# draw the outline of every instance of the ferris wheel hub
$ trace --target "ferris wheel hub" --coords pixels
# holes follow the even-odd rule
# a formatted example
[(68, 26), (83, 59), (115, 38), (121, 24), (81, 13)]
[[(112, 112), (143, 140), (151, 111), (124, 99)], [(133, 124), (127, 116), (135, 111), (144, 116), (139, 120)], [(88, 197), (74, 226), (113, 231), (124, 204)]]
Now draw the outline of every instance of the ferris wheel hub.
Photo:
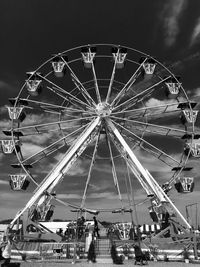
[(96, 107), (96, 111), (97, 115), (101, 116), (102, 117), (108, 117), (111, 113), (111, 109), (110, 104), (109, 104), (105, 102), (103, 102), (99, 103)]

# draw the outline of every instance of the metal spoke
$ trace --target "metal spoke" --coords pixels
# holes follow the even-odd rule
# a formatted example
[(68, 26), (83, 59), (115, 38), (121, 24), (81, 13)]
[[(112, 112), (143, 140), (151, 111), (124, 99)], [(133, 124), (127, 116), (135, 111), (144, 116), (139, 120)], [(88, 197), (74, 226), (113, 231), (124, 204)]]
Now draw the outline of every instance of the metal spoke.
[[(45, 81), (53, 86), (54, 86), (54, 90), (51, 88), (53, 92), (55, 93), (64, 99), (67, 100), (67, 98), (61, 94), (59, 93), (62, 93), (68, 96), (69, 99), (69, 97), (73, 98), (73, 100), (77, 102), (82, 104), (82, 105), (90, 107), (91, 106), (89, 106), (84, 102), (79, 99), (75, 96), (65, 90), (50, 80), (46, 77), (44, 76), (38, 75), (42, 80), (46, 80)], [(50, 87), (47, 86), (48, 89), (50, 89)], [(70, 102), (70, 99), (69, 100)]]
[[(19, 100), (17, 101), (23, 100), (21, 101), (26, 101), (30, 103), (38, 105), (39, 107), (40, 108), (45, 109), (45, 107), (54, 109), (55, 107), (55, 109), (66, 110), (70, 110), (70, 111), (86, 113), (90, 114), (93, 113), (88, 110), (85, 110), (81, 109), (80, 110), (80, 105), (77, 105), (79, 108), (75, 109), (75, 108), (63, 106), (50, 103), (40, 101), (32, 100), (28, 98), (19, 98)], [(36, 107), (24, 106), (27, 108), (31, 108), (32, 109)], [(43, 107), (44, 105), (44, 108)]]
[[(149, 106), (136, 109), (134, 109), (124, 110), (123, 113), (128, 114), (125, 116), (131, 117), (135, 116), (138, 117), (153, 116), (159, 114), (168, 113), (166, 114), (173, 112), (180, 112), (180, 109), (172, 110), (170, 110), (170, 108), (174, 106), (178, 106), (178, 104), (186, 103), (184, 102), (178, 102), (176, 103), (172, 103), (161, 105), (153, 106)], [(112, 112), (113, 115), (117, 115), (122, 113), (122, 111)], [(159, 113), (155, 113), (156, 110)], [(133, 115), (130, 114), (133, 113)], [(168, 110), (169, 109), (169, 112)]]
[(115, 75), (116, 67), (117, 59), (119, 54), (119, 50), (118, 48), (117, 54), (115, 58), (115, 59), (113, 67), (112, 74), (110, 80), (109, 86), (106, 98), (106, 101), (108, 104), (110, 96), (113, 83)]
[(83, 84), (80, 81), (76, 75), (73, 71), (72, 69), (64, 58), (64, 57), (61, 56), (62, 59), (65, 64), (69, 70), (71, 74), (72, 78), (72, 80), (76, 86), (77, 88), (83, 96), (88, 103), (90, 107), (91, 103), (95, 108), (96, 104), (90, 95), (87, 91)]
[[(93, 60), (92, 61), (91, 65), (92, 63), (92, 69), (94, 80), (96, 94), (97, 98), (97, 102), (100, 103), (101, 103), (101, 97), (98, 84), (97, 79), (96, 73)], [(91, 53), (91, 50), (89, 46), (89, 53)]]
[(36, 128), (36, 130), (35, 128), (36, 132), (32, 132), (26, 133), (23, 132), (23, 137), (25, 137), (33, 135), (41, 135), (47, 133), (56, 132), (66, 130), (77, 128), (79, 127), (80, 129), (80, 125), (74, 125), (73, 127), (71, 126), (64, 127), (60, 128), (60, 127), (57, 129), (48, 129), (48, 128), (44, 130), (40, 131)]
[[(135, 216), (136, 220), (136, 225), (138, 225), (139, 224), (138, 217), (137, 213), (135, 200), (134, 197), (134, 193), (132, 185), (132, 183), (130, 175), (130, 170), (127, 162), (125, 162), (126, 168), (128, 179), (129, 184), (130, 188), (130, 196), (128, 193), (129, 197), (130, 207), (133, 207), (134, 209)], [(135, 225), (133, 218), (133, 211), (131, 212), (132, 224)], [(126, 179), (126, 174), (125, 177)], [(131, 194), (131, 199), (130, 197)], [(127, 179), (126, 180), (127, 182)]]
[(149, 146), (157, 151), (163, 155), (167, 157), (178, 164), (179, 164), (179, 161), (178, 161), (163, 151), (153, 145), (147, 141), (143, 138), (140, 137), (128, 129), (119, 124), (112, 120), (113, 123), (117, 125), (121, 128), (123, 129), (132, 135), (137, 139), (144, 143), (145, 143)]
[(131, 146), (133, 147), (132, 148), (133, 150), (136, 145), (137, 146), (139, 146), (145, 151), (149, 153), (158, 159), (163, 162), (167, 165), (171, 167), (169, 168), (171, 168), (175, 167), (169, 163), (164, 159), (161, 158), (162, 154), (152, 150), (149, 148), (147, 148), (142, 145), (142, 141), (138, 141), (136, 142), (134, 138), (133, 140), (133, 138), (129, 136), (127, 137), (125, 134), (121, 133), (122, 136), (126, 139), (127, 139), (132, 142), (135, 143), (135, 146)]
[(147, 59), (146, 57), (145, 59), (136, 70), (128, 81), (114, 99), (112, 103), (111, 102), (111, 107), (115, 106), (114, 105), (118, 104), (120, 100), (121, 100), (125, 93), (129, 92), (128, 91), (136, 80), (136, 79), (140, 73), (138, 75), (138, 73)]
[(85, 187), (84, 192), (82, 198), (82, 200), (80, 208), (83, 209), (84, 205), (85, 205), (86, 195), (88, 190), (89, 184), (91, 177), (92, 169), (95, 162), (95, 159), (97, 151), (99, 141), (100, 137), (100, 131), (98, 134), (97, 140), (96, 140), (94, 148), (92, 157), (89, 169), (87, 178)]
[(60, 199), (56, 196), (52, 196), (55, 200), (56, 201), (63, 205), (67, 207), (70, 207), (76, 209), (78, 211), (91, 213), (89, 214), (96, 214), (96, 212), (98, 211), (87, 208), (80, 209), (80, 207), (76, 205), (65, 201), (65, 202)]
[[(65, 100), (63, 101), (68, 101), (69, 103), (83, 111), (87, 110), (85, 109), (89, 110), (92, 108), (85, 103), (80, 100), (81, 101), (77, 101), (77, 103), (72, 101), (69, 97), (66, 97), (57, 92), (56, 88), (54, 88), (56, 87), (52, 88), (48, 86), (47, 87), (47, 88), (59, 96), (63, 99)], [(80, 104), (85, 106), (84, 107), (84, 109), (81, 105), (80, 107)]]
[[(78, 132), (86, 127), (89, 123), (85, 125), (80, 128), (77, 129), (69, 134), (68, 134), (61, 138), (57, 140), (48, 146), (42, 149), (38, 152), (37, 152), (29, 157), (25, 159), (21, 162), (23, 164), (27, 162), (29, 160), (39, 155), (40, 154), (44, 154), (44, 156), (47, 156), (47, 153), (45, 151), (52, 148), (57, 144), (64, 140), (66, 142), (65, 138), (66, 139), (69, 138), (69, 137)], [(66, 145), (65, 143), (64, 145)], [(35, 161), (34, 163), (36, 163)]]
[[(126, 122), (131, 122), (137, 124), (139, 124), (145, 126), (145, 130), (148, 127), (155, 127), (157, 129), (161, 129), (166, 131), (167, 132), (163, 134), (165, 135), (169, 135), (172, 131), (180, 133), (184, 135), (185, 134), (185, 130), (183, 130), (179, 129), (166, 126), (159, 125), (155, 124), (153, 124), (146, 122), (139, 121), (131, 119), (121, 118), (115, 116), (111, 116), (111, 118), (115, 119), (119, 119)], [(153, 133), (157, 133), (155, 130)], [(158, 132), (158, 134), (160, 133), (161, 135), (161, 132)], [(151, 132), (150, 129), (149, 131)]]
[(112, 168), (112, 174), (114, 182), (114, 184), (116, 188), (118, 193), (119, 199), (120, 200), (122, 209), (124, 209), (123, 202), (122, 203), (122, 198), (119, 186), (117, 175), (116, 169), (113, 156), (112, 150), (109, 138), (107, 138), (107, 142), (109, 150), (111, 160)]
[(49, 126), (57, 124), (58, 124), (60, 128), (60, 126), (62, 123), (73, 122), (79, 121), (87, 119), (92, 119), (96, 116), (89, 116), (91, 117), (86, 117), (74, 119), (59, 121), (61, 120), (57, 121), (48, 123), (40, 124), (38, 124), (26, 126), (14, 128), (11, 130), (15, 131), (18, 130), (22, 130), (26, 129), (35, 128), (37, 129), (39, 127)]
[(162, 83), (170, 78), (172, 76), (169, 76), (160, 81), (149, 87), (143, 91), (135, 95), (129, 99), (125, 101), (112, 109), (115, 110), (121, 107), (125, 106), (125, 107), (124, 111), (125, 110), (128, 108), (127, 105), (134, 100), (139, 97), (145, 94), (146, 97), (149, 92), (153, 93), (151, 92), (156, 89), (154, 88), (156, 87)]

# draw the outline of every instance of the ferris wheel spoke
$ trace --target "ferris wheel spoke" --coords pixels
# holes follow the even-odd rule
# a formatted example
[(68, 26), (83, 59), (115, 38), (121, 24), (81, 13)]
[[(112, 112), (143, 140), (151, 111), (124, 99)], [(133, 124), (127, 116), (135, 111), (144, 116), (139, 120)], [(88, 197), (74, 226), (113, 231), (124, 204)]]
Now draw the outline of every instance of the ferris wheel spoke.
[(91, 114), (91, 112), (87, 110), (84, 110), (80, 109), (80, 104), (77, 109), (72, 107), (69, 107), (58, 105), (51, 103), (44, 102), (30, 99), (31, 98), (19, 98), (18, 102), (23, 101), (27, 101), (25, 102), (30, 103), (37, 106), (35, 107), (25, 106), (26, 108), (37, 109), (35, 108), (46, 110), (47, 108), (52, 109), (53, 112), (55, 108), (56, 110), (57, 108), (58, 113), (62, 111), (68, 110), (71, 111), (76, 112), (80, 112), (88, 114)]
[[(154, 157), (158, 159), (167, 165), (172, 168), (175, 166), (173, 164), (172, 166), (171, 159), (169, 163), (166, 159), (166, 157), (164, 158), (162, 158), (162, 153), (160, 153), (156, 151), (149, 148), (143, 146), (142, 141), (143, 140), (137, 141), (131, 137), (127, 137), (127, 136), (122, 134), (122, 136), (126, 139), (127, 139), (137, 146), (138, 146), (144, 150), (144, 151), (149, 153), (154, 156)], [(131, 148), (134, 149), (134, 146)]]
[(67, 96), (69, 103), (71, 100), (72, 99), (76, 102), (81, 104), (85, 106), (87, 106), (87, 104), (86, 103), (82, 101), (78, 98), (65, 90), (56, 84), (46, 77), (39, 74), (38, 76), (43, 80), (45, 80), (48, 84), (52, 84), (50, 85), (54, 87), (52, 88), (48, 86), (46, 87), (55, 93), (62, 98), (66, 100), (66, 96)]
[(112, 170), (112, 174), (114, 182), (114, 184), (118, 194), (120, 203), (121, 203), (121, 208), (124, 209), (124, 206), (122, 200), (121, 192), (119, 186), (117, 174), (115, 164), (112, 150), (109, 138), (108, 137), (107, 135), (107, 142), (109, 150), (110, 158), (111, 158)]
[(144, 63), (146, 62), (147, 58), (144, 59), (144, 60), (136, 70), (128, 81), (117, 95), (114, 99), (111, 104), (111, 108), (112, 107), (118, 104), (123, 97), (129, 90), (135, 82), (137, 78), (140, 74), (140, 72), (139, 72), (141, 69)]
[(49, 87), (51, 86), (47, 86), (47, 90), (48, 89), (57, 95), (62, 99), (65, 101), (67, 101), (71, 104), (76, 107), (78, 107), (83, 110), (85, 110), (82, 107), (90, 109), (90, 106), (86, 105), (88, 104), (84, 102), (83, 101), (78, 99), (78, 98), (75, 99), (70, 96), (67, 95), (67, 96), (64, 94), (59, 92), (55, 86)]
[(87, 178), (85, 188), (83, 194), (81, 203), (80, 208), (81, 209), (83, 209), (85, 204), (86, 198), (86, 196), (88, 189), (91, 177), (93, 165), (94, 165), (97, 152), (99, 140), (100, 138), (100, 132), (99, 132), (96, 140), (93, 152), (92, 157), (90, 164), (90, 165)]
[(81, 101), (73, 95), (68, 92), (60, 86), (55, 83), (48, 78), (47, 77), (49, 76), (45, 75), (47, 76), (43, 76), (39, 73), (37, 73), (37, 76), (41, 78), (43, 80), (44, 80), (49, 84), (50, 84), (55, 87), (57, 91), (61, 93), (66, 94), (75, 99), (77, 100), (75, 101)]
[(137, 158), (120, 133), (111, 120), (110, 119), (106, 121), (109, 127), (109, 133), (113, 141), (121, 155), (126, 161), (129, 167), (144, 189), (146, 191), (147, 195), (153, 195), (157, 196), (160, 201), (165, 201), (165, 199), (163, 195), (159, 192), (152, 182), (148, 173), (147, 169), (144, 168)]
[[(68, 143), (66, 143), (68, 138), (74, 135), (75, 134), (76, 134), (85, 128), (85, 127), (89, 124), (85, 125), (80, 128), (80, 127), (69, 134), (68, 134), (61, 138), (57, 140), (48, 146), (42, 149), (36, 153), (25, 159), (21, 162), (22, 164), (26, 163), (32, 159), (38, 156), (38, 155), (42, 155), (46, 156), (49, 154), (47, 153), (52, 153), (52, 151), (55, 152), (55, 148), (54, 147), (60, 143), (63, 142), (63, 146), (64, 146)], [(30, 163), (33, 164), (33, 163), (34, 162)], [(34, 163), (36, 163), (35, 161)]]
[(51, 133), (56, 132), (67, 130), (72, 130), (78, 128), (80, 128), (80, 125), (76, 125), (72, 126), (68, 125), (70, 126), (64, 127), (61, 128), (61, 127), (55, 129), (51, 129), (51, 131), (47, 126), (47, 129), (44, 129), (41, 131), (37, 129), (37, 131), (36, 132), (32, 132), (24, 133), (24, 130), (22, 136), (25, 137), (27, 137), (33, 135), (39, 135)]
[(82, 209), (77, 205), (73, 204), (69, 202), (64, 201), (60, 199), (58, 198), (60, 197), (54, 196), (53, 197), (55, 200), (56, 201), (61, 204), (67, 207), (70, 207), (76, 210), (77, 211), (83, 212), (87, 212), (94, 215), (99, 213), (98, 212), (98, 211), (87, 208), (82, 208)]
[(80, 100), (81, 101), (76, 101), (76, 103), (74, 99), (70, 99), (70, 97), (66, 97), (59, 93), (57, 91), (55, 87), (52, 88), (52, 87), (47, 86), (48, 89), (53, 92), (64, 100), (64, 101), (68, 101), (71, 105), (76, 107), (82, 111), (90, 110), (91, 108), (91, 107), (87, 105), (87, 104)]
[(171, 77), (171, 75), (154, 84), (150, 86), (141, 92), (140, 92), (129, 99), (123, 102), (117, 106), (112, 109), (115, 110), (119, 108), (121, 108), (123, 111), (130, 107), (129, 105), (133, 106), (132, 105), (134, 104), (133, 101), (137, 102), (141, 99), (140, 98), (144, 99), (147, 95), (151, 93), (161, 84), (167, 80)]
[(47, 123), (43, 123), (26, 126), (18, 127), (12, 129), (14, 132), (17, 131), (25, 130), (35, 128), (35, 129), (37, 133), (39, 132), (38, 129), (43, 127), (47, 127), (51, 126), (58, 125), (58, 130), (61, 129), (62, 131), (61, 125), (62, 127), (62, 124), (68, 123), (72, 123), (71, 127), (73, 127), (73, 123), (78, 122), (80, 122), (86, 120), (91, 120), (95, 117), (94, 116), (90, 116), (90, 117), (77, 118), (65, 120), (61, 120), (53, 122)]
[(119, 48), (118, 48), (114, 62), (112, 73), (110, 80), (109, 86), (108, 89), (106, 99), (107, 104), (109, 101), (110, 96), (113, 83), (115, 75), (116, 69), (117, 60), (119, 53)]
[[(97, 78), (94, 64), (93, 59), (91, 63), (94, 80), (95, 88), (97, 98), (97, 102), (100, 103), (101, 103), (101, 97), (99, 89), (98, 82)], [(91, 49), (89, 47), (89, 53), (91, 53)]]
[[(183, 104), (186, 102), (178, 102), (176, 103), (168, 103), (161, 105), (149, 106), (145, 106), (141, 108), (125, 110), (123, 112), (129, 118), (134, 118), (134, 117), (138, 118), (148, 116), (152, 116), (160, 114), (169, 114), (175, 112), (180, 112), (180, 109), (174, 109), (177, 108), (179, 104)], [(113, 112), (112, 115), (120, 115), (122, 112), (123, 111), (119, 111), (117, 112)]]
[[(167, 126), (157, 125), (159, 124), (153, 124), (146, 122), (144, 122), (136, 120), (124, 118), (120, 118), (121, 121), (127, 122), (128, 125), (129, 126), (130, 130), (133, 125), (134, 124), (134, 128), (136, 123), (137, 124), (143, 126), (145, 126), (141, 130), (145, 131), (148, 130), (149, 132), (161, 134), (166, 136), (170, 135), (174, 136), (176, 135), (180, 137), (181, 136), (185, 134), (185, 130), (180, 129)], [(120, 120), (119, 119), (119, 117), (111, 116), (111, 118)], [(129, 125), (131, 124), (129, 123), (133, 123), (133, 124)], [(189, 134), (191, 134), (190, 132)]]
[(143, 150), (151, 155), (152, 155), (156, 158), (164, 163), (171, 168), (169, 169), (171, 170), (174, 166), (171, 162), (170, 164), (171, 160), (171, 158), (169, 163), (165, 158), (162, 158), (163, 155), (160, 151), (160, 153), (149, 148), (143, 146), (141, 142), (140, 146)]
[(65, 64), (69, 70), (72, 78), (72, 80), (76, 86), (77, 88), (83, 96), (89, 105), (89, 106), (94, 105), (92, 106), (96, 106), (96, 104), (93, 99), (84, 86), (78, 78), (72, 69), (67, 62), (64, 57), (61, 56), (62, 59)]
[(174, 158), (160, 149), (150, 143), (144, 139), (145, 138), (140, 137), (128, 129), (118, 123), (115, 122), (115, 121), (111, 121), (115, 124), (127, 132), (135, 137), (136, 139), (141, 141), (141, 143), (144, 143), (151, 148), (160, 153), (164, 156), (165, 156), (170, 159), (174, 162), (176, 162), (176, 164), (179, 164), (179, 161), (178, 161)]

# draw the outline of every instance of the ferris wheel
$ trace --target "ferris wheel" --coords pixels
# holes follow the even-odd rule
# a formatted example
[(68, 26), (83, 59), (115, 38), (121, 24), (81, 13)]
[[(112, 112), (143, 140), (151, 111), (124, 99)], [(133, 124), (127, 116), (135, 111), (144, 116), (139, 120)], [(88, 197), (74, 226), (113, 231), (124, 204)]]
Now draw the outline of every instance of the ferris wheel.
[[(179, 193), (192, 192), (194, 185), (194, 178), (189, 175), (183, 176), (183, 172), (192, 170), (187, 164), (189, 157), (200, 157), (199, 136), (195, 135), (194, 126), (198, 113), (195, 109), (196, 103), (190, 101), (182, 85), (180, 77), (175, 76), (170, 70), (156, 59), (147, 54), (135, 49), (123, 46), (110, 44), (97, 44), (76, 47), (54, 55), (33, 71), (27, 73), (27, 77), (17, 96), (9, 100), (8, 112), (11, 123), (11, 127), (3, 132), (7, 137), (1, 141), (4, 154), (15, 154), (16, 160), (11, 166), (16, 170), (16, 174), (10, 175), (10, 185), (13, 190), (28, 190), (32, 192), (32, 196), (23, 209), (18, 212), (12, 224), (27, 210), (31, 218), (37, 215), (40, 220), (46, 220), (52, 209), (51, 201), (53, 200), (78, 210), (97, 214), (100, 210), (93, 210), (87, 202), (87, 196), (89, 192), (97, 190), (94, 184), (96, 172), (106, 166), (111, 177), (121, 206), (113, 207), (113, 212), (124, 212), (129, 211), (127, 201), (124, 202), (120, 168), (128, 178), (127, 186), (129, 193), (133, 195), (133, 186), (131, 180), (137, 180), (151, 205), (151, 211), (159, 218), (161, 210), (178, 214), (188, 228), (190, 226), (169, 198), (169, 193), (173, 184)], [(59, 192), (69, 194), (67, 187), (63, 188), (61, 184), (66, 180), (70, 183), (72, 176), (70, 172), (78, 172), (77, 164), (85, 164), (81, 174), (83, 178), (79, 188), (82, 193), (79, 204), (75, 204), (71, 201), (67, 203), (58, 198)], [(159, 169), (159, 177), (153, 177), (152, 170), (148, 170), (149, 163)]]

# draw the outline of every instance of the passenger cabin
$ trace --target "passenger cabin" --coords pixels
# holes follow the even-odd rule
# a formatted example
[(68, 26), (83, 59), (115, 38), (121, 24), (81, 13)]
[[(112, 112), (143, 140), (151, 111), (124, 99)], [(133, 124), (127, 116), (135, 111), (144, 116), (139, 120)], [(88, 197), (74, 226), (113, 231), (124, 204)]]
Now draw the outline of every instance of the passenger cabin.
[(61, 57), (57, 56), (51, 61), (53, 71), (55, 76), (59, 78), (61, 78), (65, 75), (66, 71), (66, 65), (65, 61), (67, 62), (67, 58), (65, 56), (64, 60), (65, 60), (64, 62), (63, 59)]
[(115, 226), (117, 231), (118, 229), (119, 237), (122, 240), (126, 240), (130, 239), (130, 232), (132, 225), (133, 224), (126, 222), (128, 223), (116, 223)]
[(12, 140), (1, 140), (1, 144), (3, 153), (6, 154), (10, 154), (14, 152), (14, 149), (16, 145), (14, 141)]
[(174, 184), (175, 188), (177, 191), (177, 192), (182, 193), (188, 193), (193, 192), (194, 186), (194, 178), (192, 177), (181, 177), (183, 178), (179, 178), (177, 182)]
[(12, 120), (18, 122), (22, 122), (26, 117), (26, 115), (24, 111), (24, 107), (20, 106), (13, 107), (9, 106), (7, 107), (10, 120)]
[(141, 57), (140, 61), (139, 61), (140, 63), (145, 62), (142, 65), (144, 72), (145, 75), (153, 75), (155, 71), (156, 63), (154, 59), (150, 58)]
[(199, 158), (200, 156), (200, 139), (195, 139), (191, 140), (187, 140), (185, 144), (184, 152), (188, 157), (188, 155), (192, 157)]
[(125, 61), (127, 54), (127, 49), (122, 47), (121, 48), (113, 47), (112, 49), (112, 53), (114, 61), (115, 63), (116, 61), (116, 68), (118, 69), (122, 69), (124, 67)]
[(186, 134), (181, 138), (184, 139), (185, 139), (185, 143), (184, 152), (186, 156), (195, 157), (197, 158), (200, 157), (200, 135), (198, 134), (193, 135), (193, 136), (190, 134)]
[(181, 121), (183, 125), (187, 125), (187, 126), (195, 124), (197, 118), (198, 112), (198, 110), (184, 109), (183, 111), (182, 109)]
[(29, 94), (33, 96), (37, 96), (41, 93), (42, 87), (41, 85), (42, 81), (42, 80), (40, 76), (42, 74), (38, 73), (28, 72), (26, 73), (28, 78), (26, 81), (26, 87)]
[(168, 79), (165, 83), (166, 87), (166, 94), (168, 98), (172, 99), (177, 97), (180, 91), (181, 84), (180, 81), (180, 77), (179, 77), (175, 76), (177, 77), (172, 77)]
[(26, 190), (29, 185), (30, 181), (26, 179), (27, 177), (27, 175), (25, 174), (16, 174), (14, 175), (10, 175), (10, 185), (11, 189), (15, 191)]
[(92, 64), (94, 63), (94, 59), (96, 54), (96, 47), (82, 47), (81, 52), (82, 58), (84, 65), (84, 67), (88, 69), (92, 68)]

